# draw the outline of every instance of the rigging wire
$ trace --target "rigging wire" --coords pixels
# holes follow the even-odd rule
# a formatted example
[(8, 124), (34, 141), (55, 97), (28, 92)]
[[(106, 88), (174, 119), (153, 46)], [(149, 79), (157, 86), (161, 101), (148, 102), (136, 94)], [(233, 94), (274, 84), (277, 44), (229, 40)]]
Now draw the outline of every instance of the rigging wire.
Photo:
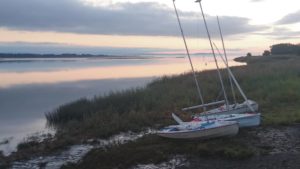
[[(223, 51), (227, 65), (228, 67), (229, 65), (227, 55), (227, 54), (224, 41), (222, 31), (220, 24), (219, 18), (217, 15), (217, 19), (219, 31), (222, 43), (223, 49)], [(232, 94), (234, 101), (235, 104), (237, 104), (236, 96), (233, 86), (232, 78), (231, 77), (229, 72), (228, 70), (228, 75), (231, 88)]]
[(205, 17), (202, 6), (201, 1), (202, 0), (197, 0), (194, 2), (199, 2), (199, 4), (201, 11), (202, 15), (206, 30), (207, 34), (210, 44), (211, 50), (212, 50), (212, 54), (213, 54), (216, 65), (219, 78), (222, 88), (223, 91), (226, 104), (226, 108), (229, 109), (228, 99), (227, 96), (224, 85), (221, 74), (219, 68), (219, 67), (216, 57), (213, 46), (211, 39), (211, 38), (208, 28)]
[[(173, 2), (174, 7), (177, 18), (177, 19), (181, 33), (184, 43), (185, 47), (188, 57), (189, 61), (192, 71), (193, 75), (196, 85), (198, 94), (202, 104), (204, 104), (203, 96), (202, 95), (199, 85), (196, 75), (193, 64), (191, 59), (189, 50), (187, 44), (185, 36), (183, 30), (180, 19), (178, 13), (175, 2), (175, 0), (172, 0)], [(203, 107), (203, 111), (206, 111), (206, 107)]]
[(241, 88), (239, 84), (235, 78), (232, 72), (228, 66), (228, 64), (223, 57), (223, 55), (219, 52), (221, 58), (224, 63), (225, 63), (229, 73), (232, 78), (233, 81), (236, 86), (240, 92), (240, 93), (246, 102), (247, 105), (250, 110), (255, 113), (255, 110), (251, 106), (248, 101), (248, 99), (245, 94)]

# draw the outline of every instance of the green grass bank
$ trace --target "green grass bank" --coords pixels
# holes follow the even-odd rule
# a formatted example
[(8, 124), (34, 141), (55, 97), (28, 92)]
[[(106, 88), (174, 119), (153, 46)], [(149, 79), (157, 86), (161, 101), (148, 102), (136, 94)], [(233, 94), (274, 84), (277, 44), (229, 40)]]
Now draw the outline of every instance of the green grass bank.
[[(79, 100), (62, 106), (52, 112), (46, 114), (48, 125), (54, 127), (59, 131), (68, 133), (74, 135), (88, 137), (107, 137), (122, 131), (140, 131), (147, 127), (152, 127), (157, 128), (167, 124), (173, 123), (170, 114), (172, 112), (180, 112), (181, 108), (193, 105), (199, 104), (195, 85), (191, 73), (181, 74), (182, 75), (163, 77), (158, 79), (149, 84), (144, 88), (113, 92), (105, 96), (97, 96), (90, 100), (84, 98)], [(234, 67), (232, 70), (249, 99), (255, 100), (259, 103), (261, 112), (263, 116), (263, 125), (279, 125), (300, 122), (300, 56), (277, 56), (253, 57), (239, 58), (235, 60), (247, 62), (247, 66)], [(218, 95), (221, 88), (217, 78), (217, 74), (215, 70), (198, 72), (197, 76), (201, 86), (204, 96), (206, 102), (214, 101)], [(227, 79), (226, 70), (221, 70), (227, 86), (229, 97), (232, 99), (229, 84)], [(190, 113), (178, 113), (184, 117), (188, 117)], [(242, 101), (241, 96), (238, 100)]]
[[(96, 96), (90, 100), (83, 98), (77, 101), (61, 106), (54, 111), (46, 114), (48, 125), (57, 129), (56, 139), (50, 139), (38, 144), (34, 142), (20, 143), (19, 150), (9, 161), (24, 159), (33, 155), (37, 156), (65, 149), (69, 145), (81, 143), (90, 138), (106, 138), (123, 131), (141, 131), (148, 127), (157, 129), (166, 125), (175, 123), (171, 116), (171, 112), (177, 112), (183, 119), (188, 119), (192, 112), (185, 113), (180, 112), (181, 108), (199, 104), (195, 83), (191, 73), (173, 76), (161, 77), (142, 88), (113, 92), (105, 96)], [(255, 147), (250, 143), (260, 139), (246, 129), (241, 131), (238, 135), (232, 138), (224, 138), (205, 141), (177, 141), (159, 138), (153, 134), (126, 144), (113, 146), (106, 149), (95, 149), (88, 153), (79, 164), (71, 164), (63, 167), (66, 168), (127, 168), (142, 163), (157, 163), (167, 160), (171, 155), (181, 154), (191, 156), (221, 158), (238, 160), (248, 158), (254, 155), (267, 153), (269, 148), (258, 148), (260, 143)], [(257, 56), (236, 58), (237, 61), (246, 62), (246, 66), (233, 67), (232, 70), (249, 99), (255, 100), (259, 103), (263, 127), (288, 125), (300, 122), (300, 56)], [(214, 101), (221, 90), (216, 70), (197, 72), (197, 77), (200, 83), (206, 102)], [(222, 70), (229, 95), (232, 99), (226, 70)], [(242, 101), (242, 97), (237, 98)]]
[[(100, 123), (96, 124), (97, 118), (101, 119), (107, 117), (112, 113), (116, 116), (108, 118), (115, 122), (106, 122), (115, 124), (120, 123), (124, 125), (117, 127), (113, 130), (106, 130), (108, 135), (123, 130), (140, 130), (144, 127), (159, 127), (170, 123), (174, 123), (170, 114), (172, 111), (177, 112), (183, 107), (197, 104), (199, 102), (196, 93), (195, 85), (191, 74), (183, 74), (178, 76), (164, 77), (153, 82), (144, 88), (116, 93), (113, 93), (107, 96), (99, 97), (89, 101), (85, 100), (85, 104), (89, 104), (96, 107), (92, 110), (88, 111), (88, 115), (78, 111), (76, 117), (71, 115), (72, 111), (65, 111), (62, 109), (75, 108), (71, 105), (79, 104), (80, 102), (72, 103), (62, 107), (51, 115), (58, 117), (61, 115), (71, 116), (65, 121), (51, 121), (48, 116), (48, 121), (59, 129), (64, 128), (69, 131), (69, 125), (73, 124), (80, 124), (89, 128), (82, 128), (81, 132), (85, 130), (91, 132), (108, 127)], [(252, 133), (256, 129), (243, 129), (237, 136), (229, 138), (222, 138), (210, 140), (197, 141), (175, 140), (164, 139), (154, 135), (151, 135), (123, 145), (113, 146), (107, 149), (95, 149), (88, 153), (80, 163), (76, 164), (68, 164), (62, 168), (129, 168), (135, 165), (140, 164), (159, 163), (167, 160), (173, 155), (179, 154), (184, 155), (188, 158), (203, 158), (222, 159), (232, 161), (246, 160), (254, 156), (264, 156), (270, 151), (270, 147), (261, 144), (257, 135)], [(237, 58), (238, 61), (247, 62), (247, 66), (235, 67), (232, 70), (248, 97), (258, 102), (260, 106), (260, 110), (263, 116), (262, 125), (266, 127), (273, 126), (289, 125), (300, 122), (300, 57), (294, 56), (270, 56), (265, 57)], [(201, 84), (206, 101), (213, 101), (220, 91), (220, 86), (217, 82), (217, 77), (215, 69), (210, 71), (198, 72), (197, 76)], [(182, 113), (181, 116), (188, 118), (189, 113)], [(87, 122), (95, 122), (92, 128)], [(136, 124), (134, 125), (123, 123), (124, 118), (126, 122)], [(225, 75), (226, 71), (222, 69), (222, 74)], [(120, 106), (118, 103), (124, 101)], [(243, 99), (239, 96), (239, 100)]]

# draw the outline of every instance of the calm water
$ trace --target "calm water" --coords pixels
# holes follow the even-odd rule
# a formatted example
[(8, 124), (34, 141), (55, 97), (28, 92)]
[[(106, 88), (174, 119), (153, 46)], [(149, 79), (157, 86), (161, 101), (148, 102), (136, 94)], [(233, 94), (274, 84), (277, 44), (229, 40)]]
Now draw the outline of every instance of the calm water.
[[(45, 130), (45, 120), (44, 113), (51, 111), (60, 105), (77, 99), (83, 97), (92, 97), (95, 95), (101, 95), (112, 91), (144, 86), (156, 77), (164, 75), (170, 75), (190, 71), (190, 67), (187, 58), (167, 57), (161, 58), (140, 59), (102, 59), (92, 58), (38, 59), (21, 59), (0, 60), (0, 148), (6, 154), (14, 150), (17, 143), (32, 133)], [(215, 67), (214, 63), (210, 58), (194, 57), (193, 62), (197, 70), (211, 69)], [(4, 139), (10, 140), (10, 144), (1, 144)], [(238, 64), (230, 61), (230, 65), (236, 65)]]

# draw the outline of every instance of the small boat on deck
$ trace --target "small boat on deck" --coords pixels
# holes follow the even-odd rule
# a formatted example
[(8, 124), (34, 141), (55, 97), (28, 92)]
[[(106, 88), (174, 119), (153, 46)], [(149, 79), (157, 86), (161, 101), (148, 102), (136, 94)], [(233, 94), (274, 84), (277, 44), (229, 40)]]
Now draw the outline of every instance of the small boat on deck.
[(226, 136), (233, 136), (237, 134), (239, 130), (239, 127), (237, 122), (233, 121), (206, 121), (204, 122), (188, 122), (186, 123), (184, 122), (178, 125), (174, 125), (168, 126), (158, 131), (157, 134), (158, 135), (162, 137), (177, 139), (206, 139), (219, 137)]

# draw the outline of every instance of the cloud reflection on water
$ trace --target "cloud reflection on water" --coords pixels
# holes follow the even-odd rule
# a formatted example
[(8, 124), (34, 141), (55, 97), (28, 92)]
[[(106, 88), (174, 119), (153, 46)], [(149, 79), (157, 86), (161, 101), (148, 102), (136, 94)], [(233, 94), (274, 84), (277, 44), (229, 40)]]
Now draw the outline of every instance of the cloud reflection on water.
[[(190, 71), (190, 68), (186, 58), (166, 58), (162, 59), (156, 59), (150, 60), (146, 59), (142, 60), (125, 60), (127, 59), (119, 60), (113, 60), (113, 62), (108, 62), (104, 67), (102, 62), (97, 65), (86, 65), (90, 67), (82, 67), (77, 68), (60, 65), (60, 67), (50, 71), (41, 71), (36, 70), (20, 72), (8, 71), (0, 71), (1, 82), (0, 83), (0, 87), (4, 88), (16, 85), (33, 84), (40, 83), (38, 84), (69, 82), (73, 81), (90, 80), (104, 79), (119, 78), (133, 78), (148, 77), (168, 75), (177, 74)], [(215, 69), (215, 63), (210, 60), (203, 62), (203, 59), (199, 58), (194, 58), (194, 63), (196, 70), (211, 69)], [(230, 65), (241, 65), (235, 62), (230, 62)]]
[[(0, 150), (4, 150), (11, 149), (24, 137), (30, 133), (44, 130), (46, 121), (44, 115), (45, 112), (51, 111), (62, 104), (84, 97), (92, 97), (95, 95), (102, 95), (112, 91), (144, 86), (154, 78), (159, 76), (177, 74), (190, 71), (190, 66), (186, 58), (156, 58), (151, 59), (142, 59), (130, 60), (126, 59), (102, 60), (96, 60), (92, 61), (80, 60), (76, 62), (63, 62), (63, 64), (59, 62), (33, 62), (13, 64), (11, 63), (1, 63), (0, 75), (1, 79), (0, 86), (0, 142), (4, 139), (13, 136), (14, 138), (9, 145), (0, 146)], [(195, 67), (199, 70), (212, 69), (216, 66), (210, 59), (205, 60), (199, 57), (193, 59)], [(231, 61), (230, 65), (240, 65)], [(8, 69), (11, 66), (16, 66)]]
[(140, 87), (145, 85), (154, 78), (134, 78), (132, 79), (110, 79), (86, 81), (80, 81), (50, 84), (39, 84), (21, 85), (0, 89), (0, 142), (11, 137), (13, 137), (9, 144), (3, 145), (0, 146), (0, 151), (3, 150), (6, 154), (12, 150), (15, 150), (17, 144), (25, 137), (35, 132), (45, 131), (46, 120), (43, 113), (51, 111), (60, 105), (84, 97), (90, 98), (96, 95), (101, 95), (106, 94), (111, 91), (128, 89), (134, 87)]

